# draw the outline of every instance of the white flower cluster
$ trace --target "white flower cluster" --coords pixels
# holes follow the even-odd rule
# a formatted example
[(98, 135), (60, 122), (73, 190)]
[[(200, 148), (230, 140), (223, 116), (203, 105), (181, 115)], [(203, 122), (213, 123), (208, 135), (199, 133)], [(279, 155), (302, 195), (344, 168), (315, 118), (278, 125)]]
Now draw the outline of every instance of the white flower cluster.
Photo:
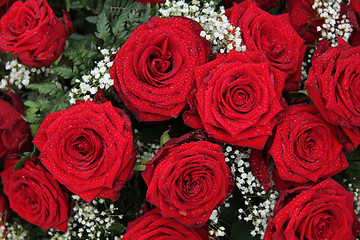
[(314, 47), (313, 49), (312, 47), (310, 50), (309, 48), (308, 55), (303, 59), (307, 59), (302, 62), (301, 77), (302, 81), (306, 81), (308, 76), (308, 69), (310, 65), (311, 67), (311, 62), (313, 54), (315, 51)]
[[(137, 154), (136, 157), (136, 162), (139, 163), (144, 163), (152, 159), (155, 155), (157, 151), (161, 148), (160, 144), (150, 143), (151, 142), (144, 143), (137, 139), (136, 142), (137, 145), (140, 151), (140, 154)], [(138, 129), (134, 129), (134, 133), (135, 135), (139, 133), (139, 131)]]
[[(11, 224), (7, 222), (6, 223), (6, 231), (7, 239), (10, 240), (25, 240), (29, 238), (29, 231), (24, 229), (22, 224), (18, 222), (12, 222)], [(3, 239), (2, 237), (1, 239)], [(6, 239), (5, 237), (4, 239)]]
[(321, 36), (320, 40), (322, 39), (326, 39), (330, 42), (333, 47), (337, 46), (337, 38), (338, 36), (342, 37), (347, 42), (352, 32), (352, 27), (349, 20), (346, 15), (341, 15), (340, 13), (342, 0), (315, 0), (312, 8), (317, 11), (319, 17), (324, 19), (324, 23), (322, 26), (318, 26), (317, 31), (321, 32)]
[[(109, 239), (107, 235), (108, 229), (115, 223), (123, 218), (123, 215), (119, 215), (115, 213), (116, 209), (112, 202), (108, 207), (105, 200), (101, 198), (95, 199), (89, 204), (82, 200), (78, 196), (74, 195), (73, 198), (75, 202), (75, 205), (73, 209), (74, 212), (68, 222), (68, 230), (65, 234), (51, 228), (48, 232), (52, 240), (84, 239), (94, 239), (98, 240)], [(106, 209), (101, 211), (100, 209)]]
[(10, 83), (11, 87), (15, 86), (19, 89), (26, 88), (30, 83), (30, 81), (32, 77), (32, 75), (38, 75), (42, 73), (44, 73), (46, 77), (47, 76), (52, 72), (51, 70), (44, 68), (46, 67), (36, 68), (30, 68), (26, 66), (19, 63), (18, 63), (17, 59), (13, 59), (13, 60), (8, 61), (5, 66), (5, 69), (10, 71), (9, 75), (6, 75), (0, 82), (0, 90), (3, 90), (10, 86), (9, 85)]
[(117, 53), (116, 49), (112, 49), (110, 50), (106, 49), (102, 49), (99, 47), (100, 52), (105, 57), (101, 61), (97, 62), (97, 65), (91, 70), (89, 74), (81, 76), (81, 80), (76, 78), (75, 82), (79, 84), (78, 86), (79, 88), (73, 87), (69, 93), (70, 99), (70, 104), (74, 104), (76, 100), (89, 100), (87, 99), (93, 100), (92, 96), (93, 96), (98, 92), (98, 88), (105, 90), (109, 89), (114, 83), (114, 82), (110, 77), (109, 71), (113, 63), (110, 59), (111, 55)]
[(215, 11), (216, 5), (213, 1), (202, 3), (198, 0), (192, 0), (190, 4), (186, 3), (184, 0), (174, 1), (167, 0), (161, 7), (159, 10), (161, 17), (182, 16), (190, 18), (197, 22), (203, 27), (204, 31), (202, 31), (200, 35), (208, 40), (212, 45), (212, 53), (227, 53), (234, 48), (237, 51), (245, 51), (246, 47), (242, 43), (241, 32), (239, 27), (232, 26), (225, 15), (225, 10), (223, 6), (220, 7), (219, 11)]
[(350, 182), (348, 185), (348, 190), (351, 191), (354, 195), (354, 210), (360, 222), (360, 189), (358, 188), (354, 188), (354, 187)]
[[(225, 227), (223, 226), (219, 223), (219, 219), (220, 207), (218, 208), (213, 210), (213, 211), (209, 219), (210, 220), (209, 227), (209, 235), (212, 236), (221, 237), (225, 236)], [(223, 204), (226, 205), (227, 207), (231, 206), (227, 203)]]
[[(243, 151), (235, 150), (230, 146), (227, 146), (224, 153), (226, 161), (231, 164), (231, 168), (236, 184), (244, 199), (245, 209), (240, 208), (238, 218), (247, 221), (251, 221), (255, 228), (251, 232), (252, 236), (260, 235), (262, 239), (266, 229), (268, 218), (272, 216), (276, 201), (279, 194), (273, 191), (267, 193), (261, 184), (254, 176), (251, 171), (249, 161), (251, 148)], [(260, 199), (264, 199), (262, 203)], [(256, 199), (256, 204), (254, 200), (254, 199)]]

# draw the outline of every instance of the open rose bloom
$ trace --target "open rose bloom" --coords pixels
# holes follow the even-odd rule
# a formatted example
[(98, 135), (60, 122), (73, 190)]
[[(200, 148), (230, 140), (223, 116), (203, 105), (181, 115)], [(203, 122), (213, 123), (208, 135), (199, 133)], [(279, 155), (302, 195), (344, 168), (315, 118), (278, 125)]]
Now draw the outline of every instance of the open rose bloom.
[(200, 37), (200, 33), (203, 29), (198, 23), (190, 19), (183, 17), (174, 17), (167, 19), (154, 17), (149, 21), (141, 25), (132, 32), (129, 38), (117, 54), (110, 72), (111, 77), (114, 81), (114, 90), (116, 94), (139, 121), (162, 121), (177, 117), (186, 105), (186, 99), (194, 87), (195, 81), (194, 68), (207, 62), (210, 54), (210, 46), (206, 38)]
[(146, 169), (142, 175), (148, 187), (146, 197), (149, 202), (159, 207), (163, 217), (167, 218), (171, 218), (187, 226), (201, 226), (206, 223), (215, 207), (219, 206), (227, 199), (231, 192), (233, 187), (233, 181), (230, 175), (230, 170), (226, 164), (225, 159), (220, 146), (211, 142), (200, 140), (193, 138), (194, 133), (188, 133), (179, 138), (172, 139), (155, 155), (153, 159), (146, 164)]
[(31, 0), (24, 2), (20, 1), (16, 1), (7, 12), (0, 20), (0, 51), (9, 51), (17, 56), (20, 62), (25, 65), (32, 67), (38, 67), (49, 66), (59, 58), (65, 46), (65, 41), (72, 32), (72, 24), (69, 19), (69, 15), (64, 11), (64, 15), (62, 20), (56, 17), (53, 11), (45, 0)]
[(119, 191), (130, 178), (133, 172), (135, 154), (131, 127), (131, 123), (127, 115), (120, 109), (113, 107), (110, 102), (100, 104), (96, 104), (90, 101), (87, 101), (73, 106), (68, 109), (50, 114), (43, 122), (33, 142), (41, 152), (40, 159), (46, 168), (53, 174), (54, 178), (64, 185), (71, 191), (90, 203), (95, 197), (100, 197), (109, 198), (116, 202), (120, 195)]
[(358, 240), (360, 234), (360, 0), (98, 0), (0, 0), (0, 238), (23, 239), (15, 231), (43, 240), (69, 239), (150, 240), (237, 240), (241, 239), (284, 240)]
[(300, 193), (290, 201), (287, 199), (279, 200), (276, 207), (273, 217), (269, 219), (268, 226), (265, 235), (264, 240), (306, 239), (337, 239), (352, 240), (360, 233), (359, 222), (353, 210), (353, 195), (345, 190), (340, 184), (331, 179), (327, 179), (313, 187)]

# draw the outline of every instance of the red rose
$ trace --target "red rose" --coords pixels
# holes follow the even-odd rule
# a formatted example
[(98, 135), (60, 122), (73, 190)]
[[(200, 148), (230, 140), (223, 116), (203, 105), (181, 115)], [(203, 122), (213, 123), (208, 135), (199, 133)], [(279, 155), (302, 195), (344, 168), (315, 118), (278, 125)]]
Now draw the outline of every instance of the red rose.
[(219, 145), (206, 141), (201, 140), (197, 141), (192, 141), (193, 133), (189, 133), (177, 139), (171, 139), (158, 151), (152, 160), (146, 163), (146, 168), (142, 175), (148, 187), (146, 198), (149, 202), (159, 207), (163, 218), (173, 218), (183, 224), (189, 226), (200, 226), (205, 224), (216, 206), (221, 206), (230, 194), (233, 187), (233, 181), (231, 177), (231, 172), (227, 165), (223, 154), (222, 149)]
[(289, 20), (289, 16), (286, 14), (274, 16), (261, 9), (249, 1), (245, 1), (240, 4), (235, 4), (230, 9), (225, 10), (230, 23), (234, 26), (239, 26), (242, 32), (243, 43), (248, 51), (264, 51), (273, 66), (286, 74), (286, 81), (289, 83), (285, 86), (286, 90), (299, 88), (299, 83), (301, 80), (301, 65), (306, 49), (304, 41), (294, 30), (291, 26)]
[(359, 223), (353, 208), (353, 203), (354, 199), (353, 194), (348, 192), (338, 183), (331, 179), (327, 179), (311, 188), (302, 192), (292, 200), (287, 198), (279, 200), (276, 204), (273, 217), (268, 220), (268, 224), (264, 238), (264, 240), (306, 239), (333, 239), (354, 240), (360, 232)]
[(7, 11), (16, 0), (0, 0), (0, 20), (1, 18)]
[(7, 239), (7, 233), (6, 225), (5, 225), (10, 219), (10, 210), (8, 200), (6, 196), (2, 193), (0, 193), (0, 239)]
[(19, 154), (23, 152), (32, 150), (31, 135), (29, 125), (27, 122), (25, 122), (21, 116), (22, 112), (22, 104), (20, 99), (17, 95), (10, 93), (5, 93), (0, 100), (0, 160), (7, 156), (11, 154)]
[(64, 48), (66, 39), (72, 32), (72, 25), (69, 20), (69, 16), (65, 11), (64, 14), (63, 20), (59, 20), (55, 15), (46, 0), (29, 0), (25, 2), (19, 1), (14, 3), (6, 14), (0, 19), (0, 51), (8, 51), (18, 56), (19, 62), (30, 67), (37, 67), (48, 66), (58, 59)]
[(306, 43), (313, 44), (317, 42), (320, 36), (320, 32), (316, 28), (324, 23), (324, 19), (319, 18), (317, 12), (312, 7), (314, 0), (298, 0), (296, 1), (286, 1), (286, 7), (288, 10), (290, 18), (290, 22), (292, 26), (299, 35), (304, 39)]
[[(295, 187), (310, 183), (315, 183), (322, 179), (328, 178), (347, 168), (348, 164), (344, 153), (342, 149), (343, 147), (336, 138), (336, 132), (335, 128), (324, 120), (322, 118), (314, 105), (299, 104), (290, 106), (283, 115), (281, 122), (276, 126), (274, 136), (269, 145), (268, 155), (265, 162), (255, 151), (251, 153), (251, 162), (252, 168), (262, 168), (261, 165), (265, 164), (271, 176), (277, 190), (285, 190), (291, 187)], [(261, 182), (266, 183), (268, 180), (266, 174), (259, 177)]]
[(318, 49), (314, 54), (305, 87), (309, 96), (319, 110), (323, 118), (330, 123), (339, 126), (344, 133), (350, 140), (352, 144), (344, 144), (347, 150), (351, 151), (360, 144), (360, 94), (359, 90), (360, 86), (360, 47), (354, 48), (347, 44), (343, 39), (339, 38), (337, 47), (330, 47), (326, 41), (323, 41), (318, 44)]
[[(255, 4), (262, 9), (267, 10), (278, 6), (277, 4), (278, 0), (249, 0), (251, 1)], [(225, 7), (230, 7), (234, 4), (232, 3), (240, 3), (246, 0), (223, 0), (222, 3)]]
[(149, 239), (156, 240), (166, 239), (187, 240), (209, 240), (207, 228), (209, 226), (201, 227), (188, 227), (181, 224), (173, 219), (169, 218), (165, 218), (161, 216), (160, 209), (155, 208), (134, 221), (129, 223), (127, 228), (126, 233), (121, 240), (145, 240)]
[(39, 162), (37, 158), (33, 158), (26, 161), (24, 165), (18, 171), (14, 172), (14, 166), (17, 160), (8, 160), (5, 164), (5, 169), (1, 174), (2, 181), (4, 188), (4, 192), (7, 196), (9, 200), (11, 209), (17, 213), (20, 217), (29, 222), (41, 227), (46, 230), (50, 228), (54, 228), (66, 232), (67, 228), (67, 222), (71, 211), (70, 206), (69, 198), (68, 194), (63, 191), (58, 183), (53, 177)]
[(259, 149), (263, 148), (269, 136), (272, 135), (272, 130), (276, 123), (275, 115), (280, 112), (282, 108), (279, 101), (284, 84), (284, 80), (279, 73), (275, 78), (269, 62), (262, 52), (247, 52), (241, 53), (232, 50), (229, 54), (223, 55), (204, 65), (196, 68), (196, 78), (197, 90), (193, 101), (190, 101), (191, 109), (184, 113), (183, 117), (186, 125), (194, 128), (203, 129), (211, 139), (221, 142)]
[(49, 171), (53, 174), (54, 178), (64, 185), (71, 191), (79, 196), (89, 203), (96, 197), (100, 197), (109, 198), (115, 202), (120, 196), (119, 190), (123, 187), (125, 183), (132, 175), (135, 156), (133, 143), (133, 139), (130, 119), (123, 111), (112, 106), (110, 102), (102, 104), (96, 104), (90, 101), (87, 101), (80, 104), (74, 105), (67, 109), (47, 115), (45, 119), (42, 123), (33, 141), (40, 151), (40, 160)]
[(199, 36), (202, 28), (199, 24), (192, 20), (184, 17), (172, 17), (168, 19), (153, 17), (151, 20), (141, 25), (133, 31), (128, 39), (117, 54), (110, 72), (111, 77), (114, 81), (114, 90), (117, 95), (134, 115), (137, 120), (142, 121), (157, 121), (166, 120), (177, 117), (186, 105), (186, 98), (189, 94), (190, 90), (194, 88), (194, 68), (207, 62), (210, 54), (210, 46), (207, 40)]

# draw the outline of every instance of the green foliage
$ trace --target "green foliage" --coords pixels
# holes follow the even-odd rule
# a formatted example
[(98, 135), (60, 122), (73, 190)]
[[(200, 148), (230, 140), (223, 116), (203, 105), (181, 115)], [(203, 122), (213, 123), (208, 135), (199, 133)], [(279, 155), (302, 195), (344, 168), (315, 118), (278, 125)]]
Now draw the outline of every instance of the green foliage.
[(146, 6), (134, 1), (128, 0), (121, 1), (113, 0), (108, 0), (104, 2), (103, 8), (100, 14), (93, 16), (89, 16), (85, 18), (89, 23), (96, 24), (96, 30), (95, 35), (98, 39), (102, 40), (103, 46), (110, 48), (114, 47), (118, 47), (125, 42), (130, 34), (136, 27), (145, 22), (150, 20), (154, 16), (158, 16), (158, 5), (151, 6), (150, 4), (146, 5)]
[(349, 168), (345, 170), (348, 175), (348, 180), (352, 183), (355, 188), (360, 188), (360, 147), (359, 147), (350, 153), (347, 153), (345, 150), (345, 154), (349, 164)]
[[(73, 65), (72, 74), (70, 73), (71, 65), (64, 68), (60, 67), (54, 67), (53, 70), (65, 78), (72, 76), (80, 77), (88, 73), (89, 69), (93, 68), (95, 61), (99, 59), (101, 55), (96, 46), (96, 43), (92, 41), (88, 38), (85, 37), (81, 40), (77, 40), (71, 41), (68, 49), (64, 52), (64, 56), (71, 60)], [(87, 43), (87, 45), (84, 44)]]
[(24, 164), (26, 161), (27, 160), (36, 156), (37, 154), (37, 149), (34, 145), (32, 152), (25, 152), (18, 162), (15, 164), (14, 171), (15, 172), (21, 168)]
[(108, 19), (104, 10), (97, 18), (96, 24), (97, 32), (95, 32), (95, 36), (100, 39), (103, 40), (105, 45), (112, 45), (112, 41), (109, 23)]
[(161, 136), (160, 141), (160, 146), (163, 146), (167, 141), (171, 139), (170, 134), (169, 136), (169, 131), (172, 129), (168, 129), (170, 130), (166, 130)]
[(30, 84), (27, 88), (35, 91), (32, 93), (39, 93), (37, 94), (28, 94), (28, 97), (24, 104), (27, 108), (25, 112), (26, 116), (22, 116), (24, 120), (30, 124), (31, 133), (33, 137), (37, 134), (36, 133), (42, 122), (48, 114), (62, 110), (67, 108), (70, 106), (69, 102), (69, 98), (67, 93), (62, 87), (60, 83), (56, 81), (51, 81), (51, 78), (43, 80), (44, 82), (36, 84)]
[(40, 93), (48, 94), (50, 95), (54, 95), (59, 96), (57, 95), (62, 95), (63, 93), (61, 86), (62, 85), (58, 82), (47, 82), (43, 83), (35, 84), (30, 84), (28, 85), (28, 89), (30, 89), (38, 91)]

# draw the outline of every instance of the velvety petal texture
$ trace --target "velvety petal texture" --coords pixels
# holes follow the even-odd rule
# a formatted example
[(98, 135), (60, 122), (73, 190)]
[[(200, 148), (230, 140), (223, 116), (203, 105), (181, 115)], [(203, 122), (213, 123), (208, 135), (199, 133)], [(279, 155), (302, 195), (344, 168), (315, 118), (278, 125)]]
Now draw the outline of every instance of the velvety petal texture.
[(360, 232), (359, 222), (354, 211), (353, 204), (354, 198), (353, 194), (347, 191), (338, 183), (332, 179), (327, 179), (311, 188), (302, 192), (298, 195), (280, 199), (275, 207), (274, 214), (269, 220), (265, 235), (263, 240), (288, 240), (307, 239), (311, 240), (324, 239), (333, 239), (354, 240)]
[(16, 0), (0, 0), (0, 20), (1, 18), (8, 10), (11, 6)]
[(82, 103), (74, 105), (67, 109), (47, 115), (47, 116), (41, 125), (33, 142), (41, 152), (40, 159), (46, 168), (53, 174), (54, 178), (64, 185), (71, 191), (90, 203), (94, 197), (99, 197), (109, 198), (115, 202), (120, 196), (119, 192), (127, 180), (132, 176), (135, 156), (131, 124), (129, 117), (120, 109), (113, 107), (110, 101), (102, 104), (98, 104), (88, 101)]
[(23, 106), (20, 97), (13, 93), (7, 92), (2, 95), (2, 99), (0, 99), (0, 160), (5, 158), (10, 155), (15, 154), (16, 155), (26, 151), (31, 151), (32, 149), (30, 128), (28, 123), (24, 121), (21, 115), (24, 113), (22, 112)]
[(299, 85), (301, 72), (301, 65), (306, 49), (304, 41), (295, 31), (290, 24), (290, 22), (288, 14), (276, 15), (272, 15), (256, 6), (252, 1), (247, 0), (239, 4), (235, 4), (230, 8), (226, 10), (226, 15), (233, 26), (239, 26), (242, 32), (243, 43), (248, 51), (265, 51), (267, 57), (273, 66), (286, 74), (286, 90), (299, 89)]
[[(296, 105), (292, 105), (283, 113), (280, 122), (276, 127), (274, 136), (269, 143), (268, 149), (264, 150), (265, 154), (258, 156), (258, 152), (251, 153), (251, 164), (258, 167), (255, 169), (262, 169), (259, 165), (264, 164), (269, 172), (269, 176), (272, 176), (271, 181), (275, 186), (278, 191), (285, 191), (289, 188), (297, 187), (309, 183), (317, 183), (319, 180), (331, 177), (348, 167), (348, 163), (345, 156), (342, 145), (337, 139), (338, 135), (335, 127), (328, 123), (323, 119), (314, 105), (300, 104)], [(255, 177), (260, 178), (260, 182), (266, 183), (267, 174)]]
[(21, 1), (16, 1), (4, 16), (0, 19), (0, 51), (9, 51), (13, 54), (17, 55), (20, 63), (30, 67), (46, 67), (50, 65), (59, 58), (64, 48), (66, 39), (72, 32), (72, 25), (69, 19), (69, 15), (64, 11), (63, 21), (56, 17), (46, 0), (30, 0), (25, 2)]
[[(276, 0), (250, 0), (260, 8), (266, 10), (268, 10), (277, 6), (278, 6), (276, 2), (278, 1)], [(233, 7), (231, 6), (235, 3), (240, 3), (244, 1), (245, 0), (224, 0), (220, 3), (226, 7)]]
[(335, 47), (330, 47), (326, 41), (323, 41), (318, 44), (318, 49), (314, 54), (314, 56), (305, 87), (309, 96), (325, 120), (330, 123), (339, 126), (343, 134), (349, 139), (349, 143), (344, 142), (343, 144), (348, 151), (351, 151), (360, 144), (360, 54), (360, 47), (352, 47), (341, 38), (338, 39), (339, 44)]
[(163, 217), (159, 208), (155, 208), (134, 221), (129, 223), (125, 234), (122, 239), (125, 240), (208, 240), (208, 226), (200, 227), (188, 227), (183, 225), (174, 219), (168, 218)]
[(215, 207), (221, 206), (230, 194), (234, 184), (231, 176), (231, 172), (226, 164), (222, 149), (219, 145), (206, 141), (191, 141), (191, 134), (187, 134), (188, 138), (182, 138), (186, 141), (180, 141), (173, 139), (166, 143), (163, 148), (159, 150), (152, 160), (146, 164), (146, 168), (142, 175), (148, 187), (146, 196), (146, 200), (160, 208), (161, 213), (164, 218), (173, 218), (183, 224), (189, 226), (201, 226), (206, 223)]
[(202, 66), (196, 68), (196, 91), (188, 99), (191, 108), (183, 114), (184, 123), (189, 126), (198, 129), (202, 129), (210, 139), (220, 142), (259, 149), (263, 148), (277, 121), (275, 117), (282, 109), (280, 102), (281, 94), (284, 83), (284, 78), (281, 74), (275, 75), (273, 69), (265, 56), (264, 52), (245, 52), (243, 53), (232, 51), (228, 54), (220, 55), (214, 60)]
[(304, 39), (307, 44), (313, 44), (317, 42), (320, 36), (321, 31), (317, 31), (317, 27), (322, 25), (325, 19), (317, 17), (317, 12), (312, 7), (314, 0), (299, 0), (297, 1), (286, 1), (286, 8), (289, 13), (290, 21), (291, 25), (298, 34)]
[(210, 54), (210, 46), (207, 40), (199, 35), (203, 29), (198, 23), (190, 19), (183, 17), (160, 18), (154, 17), (152, 19), (136, 28), (130, 35), (128, 39), (117, 54), (110, 72), (111, 77), (114, 81), (114, 90), (116, 94), (125, 104), (128, 109), (133, 113), (135, 118), (140, 121), (159, 121), (166, 120), (177, 117), (184, 108), (186, 104), (186, 99), (195, 84), (194, 68), (207, 62)]
[(14, 173), (14, 169), (15, 163), (19, 160), (7, 160), (5, 164), (5, 169), (1, 174), (2, 182), (4, 187), (3, 191), (9, 200), (10, 208), (17, 213), (20, 217), (29, 222), (41, 227), (45, 230), (52, 228), (65, 232), (66, 232), (67, 228), (68, 219), (70, 215), (71, 211), (69, 196), (53, 177), (35, 157), (26, 161), (24, 165)]

